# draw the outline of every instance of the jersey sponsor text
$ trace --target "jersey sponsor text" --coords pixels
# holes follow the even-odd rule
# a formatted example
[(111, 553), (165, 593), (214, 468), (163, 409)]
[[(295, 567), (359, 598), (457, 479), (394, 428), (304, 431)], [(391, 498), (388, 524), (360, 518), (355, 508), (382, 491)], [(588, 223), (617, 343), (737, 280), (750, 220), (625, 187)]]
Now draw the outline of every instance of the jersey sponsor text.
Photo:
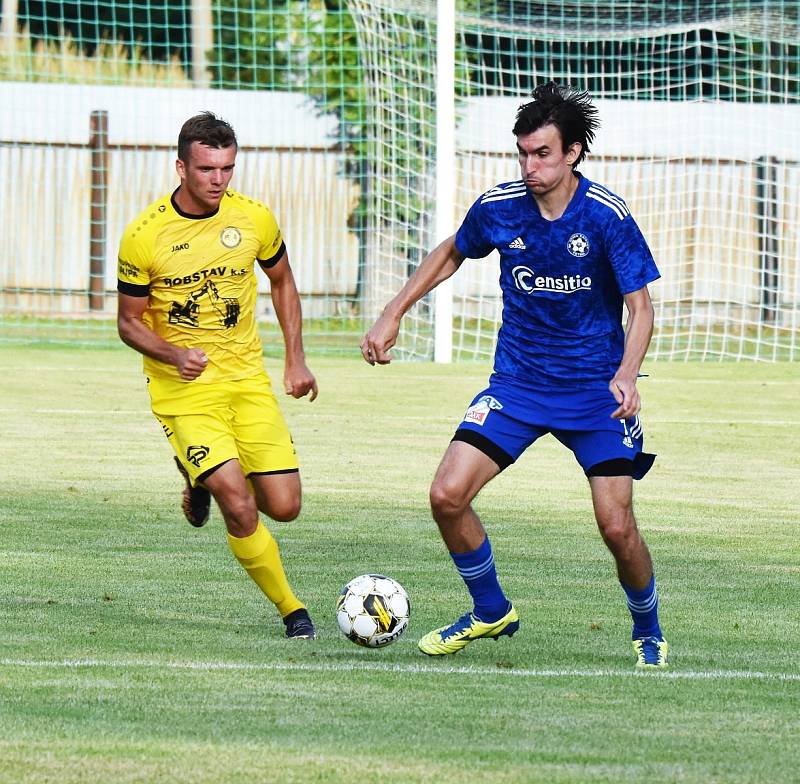
[(565, 275), (558, 277), (537, 275), (528, 267), (520, 265), (511, 270), (517, 289), (528, 293), (532, 293), (540, 291), (570, 294), (583, 290), (592, 290), (592, 280), (590, 276), (570, 275)]

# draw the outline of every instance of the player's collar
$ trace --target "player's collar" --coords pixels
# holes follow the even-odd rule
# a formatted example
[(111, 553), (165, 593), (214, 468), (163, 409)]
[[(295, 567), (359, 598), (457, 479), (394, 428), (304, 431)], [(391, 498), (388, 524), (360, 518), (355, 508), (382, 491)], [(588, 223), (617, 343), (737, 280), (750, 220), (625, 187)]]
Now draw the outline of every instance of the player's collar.
[(214, 210), (210, 212), (202, 214), (194, 214), (183, 211), (178, 205), (175, 198), (180, 186), (174, 190), (170, 197), (170, 201), (173, 208), (180, 216), (188, 219), (197, 220), (206, 219), (215, 216), (219, 211), (219, 206)]
[(585, 193), (588, 188), (589, 182), (579, 171), (573, 171), (573, 175), (577, 181), (575, 188), (569, 198), (562, 214), (557, 218), (552, 220), (542, 215), (541, 207), (533, 194), (529, 193), (530, 198), (540, 217), (549, 223), (561, 220), (574, 211), (583, 199)]

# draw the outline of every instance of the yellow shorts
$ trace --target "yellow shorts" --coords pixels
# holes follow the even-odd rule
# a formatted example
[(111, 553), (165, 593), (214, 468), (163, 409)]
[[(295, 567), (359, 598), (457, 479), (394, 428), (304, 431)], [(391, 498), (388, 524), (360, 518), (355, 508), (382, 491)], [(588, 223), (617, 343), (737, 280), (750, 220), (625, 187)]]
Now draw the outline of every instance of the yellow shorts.
[(215, 468), (231, 459), (238, 459), (246, 476), (255, 473), (280, 473), (298, 470), (298, 461), (289, 430), (281, 413), (267, 373), (244, 379), (206, 384), (180, 382), (155, 377), (147, 379), (152, 409), (176, 454), (195, 483), (199, 482)]

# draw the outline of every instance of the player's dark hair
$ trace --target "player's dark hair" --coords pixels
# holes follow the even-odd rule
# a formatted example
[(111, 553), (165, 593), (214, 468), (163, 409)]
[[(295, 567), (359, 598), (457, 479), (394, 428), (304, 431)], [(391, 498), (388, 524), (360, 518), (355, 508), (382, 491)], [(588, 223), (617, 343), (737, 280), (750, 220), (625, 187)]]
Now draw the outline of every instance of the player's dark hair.
[(536, 131), (543, 126), (550, 124), (558, 129), (562, 138), (563, 152), (567, 152), (570, 145), (576, 142), (581, 144), (581, 152), (573, 166), (577, 167), (584, 158), (594, 140), (595, 132), (599, 125), (598, 109), (592, 104), (589, 93), (551, 81), (536, 88), (533, 93), (533, 101), (519, 106), (513, 131), (514, 135), (519, 136), (527, 135)]
[(192, 143), (197, 142), (210, 147), (222, 149), (238, 145), (235, 133), (231, 125), (210, 111), (205, 111), (188, 119), (181, 128), (178, 139), (178, 158), (184, 162), (188, 162), (191, 147)]

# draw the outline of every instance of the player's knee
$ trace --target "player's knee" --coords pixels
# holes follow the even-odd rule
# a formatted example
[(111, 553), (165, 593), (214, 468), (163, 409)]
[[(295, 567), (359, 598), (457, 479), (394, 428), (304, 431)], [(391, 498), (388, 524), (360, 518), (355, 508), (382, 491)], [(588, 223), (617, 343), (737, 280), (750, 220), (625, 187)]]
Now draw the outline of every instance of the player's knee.
[(626, 510), (619, 511), (601, 516), (597, 518), (598, 525), (605, 542), (615, 552), (626, 549), (639, 540), (639, 534), (633, 516)]
[(301, 509), (301, 499), (288, 497), (278, 500), (274, 499), (270, 499), (262, 510), (269, 517), (274, 520), (282, 522), (289, 522), (294, 520), (299, 516)]
[(258, 521), (258, 512), (254, 499), (248, 494), (231, 499), (226, 499), (222, 510), (226, 525), (231, 535), (241, 537), (250, 535), (254, 532)]
[(459, 489), (446, 481), (437, 479), (431, 486), (429, 495), (431, 508), (434, 519), (438, 521), (457, 516), (464, 512), (468, 503)]

